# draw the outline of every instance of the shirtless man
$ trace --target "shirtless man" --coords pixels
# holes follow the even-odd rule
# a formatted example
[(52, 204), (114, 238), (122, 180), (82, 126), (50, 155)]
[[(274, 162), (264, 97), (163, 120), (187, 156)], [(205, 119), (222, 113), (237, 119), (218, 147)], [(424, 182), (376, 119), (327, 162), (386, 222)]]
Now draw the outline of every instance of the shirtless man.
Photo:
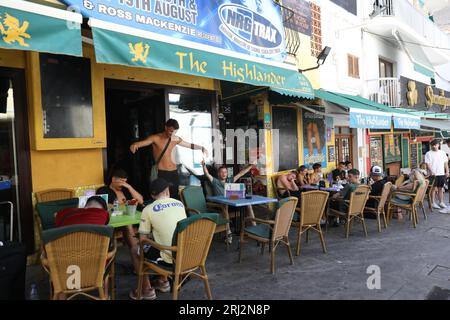
[(280, 175), (278, 179), (277, 180), (277, 188), (281, 188), (286, 190), (283, 195), (280, 196), (284, 197), (286, 197), (289, 195), (298, 197), (300, 196), (300, 192), (299, 188), (295, 182), (297, 173), (293, 171), (286, 174)]
[(179, 199), (178, 191), (179, 181), (176, 164), (173, 159), (172, 153), (177, 145), (195, 150), (201, 150), (206, 157), (208, 156), (207, 150), (202, 146), (186, 142), (179, 137), (175, 135), (177, 130), (179, 129), (179, 125), (177, 121), (173, 119), (169, 119), (165, 124), (165, 130), (162, 132), (157, 134), (151, 135), (145, 139), (134, 143), (130, 146), (130, 150), (133, 154), (140, 148), (152, 145), (153, 157), (156, 161), (159, 157), (164, 149), (170, 138), (171, 140), (169, 145), (158, 165), (158, 177), (164, 179), (170, 183), (170, 198)]

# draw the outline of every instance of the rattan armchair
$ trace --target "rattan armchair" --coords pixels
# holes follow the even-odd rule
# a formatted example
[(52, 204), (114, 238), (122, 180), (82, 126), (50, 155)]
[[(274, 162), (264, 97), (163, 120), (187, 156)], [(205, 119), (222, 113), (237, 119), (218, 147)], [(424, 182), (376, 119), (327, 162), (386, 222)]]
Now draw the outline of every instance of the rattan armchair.
[[(108, 297), (105, 291), (106, 278), (111, 282), (111, 294), (113, 299), (115, 295), (114, 270), (114, 265), (116, 250), (115, 242), (113, 238), (113, 228), (109, 226), (95, 225), (85, 225), (81, 224), (47, 230), (43, 232), (44, 251), (41, 256), (41, 262), (45, 271), (48, 272), (51, 280), (51, 286), (50, 299), (54, 300), (58, 299), (60, 294), (64, 294), (68, 300), (80, 295), (97, 300), (106, 300)], [(98, 296), (91, 295), (91, 291), (97, 291)]]
[(298, 228), (297, 237), (296, 255), (300, 255), (301, 243), (301, 238), (302, 234), (306, 233), (306, 242), (308, 242), (309, 234), (309, 229), (318, 232), (322, 246), (323, 252), (327, 252), (323, 234), (321, 227), (320, 222), (325, 212), (329, 195), (329, 193), (324, 191), (310, 191), (302, 193), (302, 201), (300, 211), (297, 222), (294, 215), (294, 221), (292, 222), (292, 226)]
[(159, 250), (171, 253), (173, 258), (173, 267), (169, 268), (145, 259), (143, 254), (140, 255), (140, 265), (138, 275), (138, 299), (141, 299), (142, 293), (143, 279), (144, 275), (157, 274), (173, 278), (173, 285), (172, 292), (174, 301), (178, 299), (178, 292), (183, 284), (191, 275), (200, 278), (204, 283), (205, 289), (208, 299), (212, 300), (212, 297), (205, 266), (206, 261), (216, 226), (216, 222), (218, 218), (218, 214), (197, 214), (182, 220), (178, 222), (174, 235), (175, 242), (170, 246), (164, 246), (152, 240), (148, 239), (140, 241), (140, 252), (144, 252), (143, 244), (149, 244)]
[[(415, 229), (418, 223), (417, 207), (419, 204), (419, 200), (424, 198), (428, 184), (428, 180), (424, 183), (418, 183), (413, 187), (414, 191), (412, 192), (398, 190), (392, 191), (390, 199), (388, 205), (388, 221), (392, 220), (392, 208), (399, 208), (404, 210), (409, 214)], [(403, 196), (408, 199), (398, 198), (398, 196)]]
[(370, 187), (366, 185), (360, 185), (350, 194), (350, 200), (344, 202), (348, 205), (347, 211), (343, 212), (335, 209), (329, 208), (328, 211), (328, 215), (331, 216), (342, 217), (346, 219), (345, 233), (345, 237), (348, 238), (350, 229), (352, 223), (355, 219), (361, 222), (365, 236), (367, 237), (367, 229), (364, 218), (364, 211), (365, 205), (369, 197)]
[(273, 220), (266, 220), (255, 218), (247, 218), (247, 220), (252, 220), (258, 223), (254, 226), (251, 226), (241, 229), (239, 257), (239, 262), (242, 262), (242, 253), (245, 242), (244, 243), (245, 238), (253, 239), (261, 243), (261, 254), (264, 253), (265, 244), (269, 244), (269, 249), (271, 253), (271, 273), (275, 274), (275, 251), (279, 244), (284, 244), (287, 248), (291, 264), (293, 264), (293, 259), (288, 235), (297, 203), (298, 199), (294, 197), (289, 197), (280, 201)]
[(35, 193), (37, 202), (39, 203), (42, 202), (52, 201), (73, 198), (75, 197), (75, 191), (72, 189), (60, 188), (56, 188), (54, 189), (49, 189), (38, 192)]
[[(215, 233), (225, 233), (225, 238), (227, 235), (227, 230), (229, 230), (229, 215), (226, 206), (214, 203), (207, 202), (203, 192), (202, 188), (197, 186), (186, 186), (180, 193), (180, 197), (185, 207), (185, 209), (188, 215), (204, 213), (210, 213), (214, 212), (219, 214), (224, 218), (223, 223), (219, 224), (215, 229)], [(225, 241), (228, 250), (229, 242)]]
[(369, 195), (369, 199), (374, 199), (376, 202), (376, 206), (375, 208), (371, 207), (365, 207), (364, 212), (367, 213), (375, 214), (377, 218), (378, 232), (381, 232), (381, 220), (380, 216), (384, 217), (383, 218), (384, 228), (387, 228), (387, 219), (385, 211), (385, 206), (392, 188), (392, 182), (388, 182), (384, 184), (381, 195), (379, 196), (375, 196)]

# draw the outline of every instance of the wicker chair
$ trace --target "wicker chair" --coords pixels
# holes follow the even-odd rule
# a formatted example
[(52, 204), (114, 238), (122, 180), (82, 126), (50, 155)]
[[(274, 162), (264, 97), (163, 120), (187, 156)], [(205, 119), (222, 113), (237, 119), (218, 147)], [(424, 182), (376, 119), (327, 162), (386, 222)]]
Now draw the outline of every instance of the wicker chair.
[(57, 189), (49, 189), (35, 193), (37, 202), (40, 203), (40, 202), (44, 202), (74, 198), (75, 196), (75, 191), (72, 189), (59, 188)]
[(379, 196), (375, 196), (369, 195), (369, 199), (373, 199), (375, 200), (377, 204), (376, 208), (369, 207), (365, 206), (364, 212), (367, 213), (375, 214), (377, 218), (378, 232), (381, 232), (381, 221), (380, 216), (384, 217), (383, 218), (384, 228), (387, 228), (387, 219), (385, 211), (385, 206), (392, 188), (392, 182), (388, 182), (384, 184), (381, 195)]
[(278, 203), (278, 208), (275, 214), (275, 218), (272, 220), (266, 220), (255, 218), (247, 218), (247, 220), (252, 220), (258, 223), (254, 226), (251, 226), (241, 229), (240, 241), (239, 262), (242, 260), (242, 251), (245, 243), (244, 241), (245, 237), (255, 240), (261, 243), (261, 254), (264, 254), (265, 243), (269, 244), (269, 249), (271, 253), (271, 273), (275, 274), (275, 253), (277, 246), (281, 243), (287, 247), (291, 264), (293, 264), (293, 260), (288, 235), (297, 203), (298, 199), (294, 197), (290, 197), (282, 200)]
[[(108, 277), (112, 281), (111, 292), (114, 299), (114, 278), (113, 269), (116, 251), (116, 247), (113, 238), (113, 228), (109, 226), (91, 225), (85, 225), (81, 224), (47, 230), (43, 232), (44, 251), (41, 256), (41, 260), (44, 270), (48, 272), (51, 280), (51, 294), (50, 298), (53, 300), (57, 299), (60, 293), (65, 294), (68, 300), (80, 295), (97, 300), (105, 300), (108, 298), (105, 294), (105, 281)], [(72, 266), (77, 266), (80, 272), (79, 287), (68, 287), (72, 284), (76, 285), (78, 281), (72, 281), (70, 272), (69, 271)], [(94, 296), (88, 292), (98, 291), (98, 296)], [(112, 249), (109, 251), (110, 243), (113, 243)]]
[(427, 220), (427, 216), (426, 214), (424, 202), (427, 195), (427, 191), (429, 187), (429, 183), (430, 183), (427, 179), (425, 182), (425, 187), (422, 189), (420, 189), (418, 197), (418, 205), (420, 209), (421, 209), (424, 216), (424, 219)]
[(324, 215), (327, 204), (329, 193), (322, 191), (310, 191), (302, 194), (302, 200), (300, 212), (301, 215), (295, 214), (293, 219), (292, 226), (298, 228), (297, 239), (296, 255), (300, 255), (301, 243), (301, 235), (306, 232), (306, 242), (308, 242), (309, 234), (310, 229), (319, 233), (323, 251), (325, 253), (327, 252), (322, 230), (320, 224), (321, 219)]
[(154, 273), (173, 278), (173, 286), (172, 291), (174, 300), (177, 300), (179, 291), (185, 280), (191, 276), (197, 277), (203, 280), (207, 296), (211, 301), (212, 297), (205, 265), (216, 226), (216, 222), (219, 218), (219, 214), (197, 214), (179, 221), (175, 230), (174, 234), (172, 246), (164, 246), (149, 239), (140, 241), (140, 249), (143, 253), (143, 244), (149, 244), (161, 251), (172, 252), (173, 260), (173, 267), (170, 268), (156, 264), (151, 261), (145, 259), (144, 255), (140, 255), (140, 264), (138, 276), (138, 299), (141, 299), (143, 281), (143, 277)]
[[(410, 192), (398, 190), (392, 192), (388, 205), (388, 222), (392, 219), (392, 208), (398, 208), (406, 210), (406, 211), (412, 215), (410, 217), (413, 223), (415, 229), (418, 222), (417, 207), (420, 198), (425, 196), (423, 195), (426, 191), (426, 183), (422, 184), (418, 183), (413, 187), (414, 191)], [(395, 196), (399, 195), (407, 197), (409, 199), (400, 199)]]
[(370, 187), (366, 185), (359, 185), (355, 190), (350, 196), (350, 200), (344, 201), (348, 204), (348, 208), (347, 212), (341, 212), (341, 211), (329, 208), (328, 213), (329, 216), (343, 217), (346, 218), (345, 237), (348, 238), (351, 225), (353, 220), (358, 219), (362, 224), (365, 236), (367, 237), (367, 229), (364, 218), (364, 213), (363, 215), (365, 205), (369, 197)]
[[(211, 203), (207, 202), (203, 192), (202, 188), (197, 186), (186, 186), (180, 193), (180, 197), (185, 207), (188, 216), (192, 214), (209, 213), (215, 212), (220, 214), (224, 219), (216, 226), (215, 233), (220, 233), (225, 232), (225, 236), (227, 236), (227, 226), (229, 219), (227, 209), (223, 206), (219, 204)], [(228, 241), (226, 241), (227, 249), (229, 245)]]

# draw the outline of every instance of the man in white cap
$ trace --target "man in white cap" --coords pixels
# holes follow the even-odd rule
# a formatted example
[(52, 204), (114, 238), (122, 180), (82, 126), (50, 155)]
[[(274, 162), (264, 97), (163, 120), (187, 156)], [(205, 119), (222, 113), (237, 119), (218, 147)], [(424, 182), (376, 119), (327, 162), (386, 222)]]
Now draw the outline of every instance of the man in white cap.
[[(371, 169), (370, 175), (373, 182), (371, 186), (371, 191), (370, 195), (373, 196), (381, 196), (383, 189), (384, 185), (386, 182), (383, 178), (383, 171), (381, 167), (379, 166), (373, 166)], [(367, 202), (366, 206), (374, 208), (378, 205), (378, 201), (375, 201), (377, 200), (370, 198)]]

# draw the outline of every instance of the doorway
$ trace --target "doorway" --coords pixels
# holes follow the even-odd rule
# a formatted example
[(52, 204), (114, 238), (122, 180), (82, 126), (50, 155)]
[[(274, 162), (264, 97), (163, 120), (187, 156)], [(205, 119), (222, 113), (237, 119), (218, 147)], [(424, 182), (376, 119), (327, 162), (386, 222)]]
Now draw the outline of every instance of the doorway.
[(335, 133), (336, 163), (337, 166), (339, 162), (353, 161), (353, 154), (352, 150), (353, 142), (353, 136), (350, 127), (335, 127)]
[(105, 84), (107, 145), (104, 167), (105, 184), (107, 184), (113, 169), (120, 168), (127, 172), (129, 177), (128, 181), (137, 191), (143, 195), (145, 199), (148, 197), (150, 169), (154, 162), (151, 147), (142, 148), (134, 154), (130, 152), (129, 148), (131, 144), (163, 130), (166, 117), (165, 113), (166, 107), (165, 90), (162, 88), (154, 88), (147, 85), (124, 81), (107, 80)]
[[(31, 200), (32, 189), (28, 124), (24, 71), (19, 69), (0, 68), (0, 204), (0, 240), (8, 240), (12, 234), (13, 241), (25, 242), (28, 255), (34, 251), (34, 243), (32, 199)], [(12, 204), (13, 212), (13, 220), (10, 219), (10, 204)]]

